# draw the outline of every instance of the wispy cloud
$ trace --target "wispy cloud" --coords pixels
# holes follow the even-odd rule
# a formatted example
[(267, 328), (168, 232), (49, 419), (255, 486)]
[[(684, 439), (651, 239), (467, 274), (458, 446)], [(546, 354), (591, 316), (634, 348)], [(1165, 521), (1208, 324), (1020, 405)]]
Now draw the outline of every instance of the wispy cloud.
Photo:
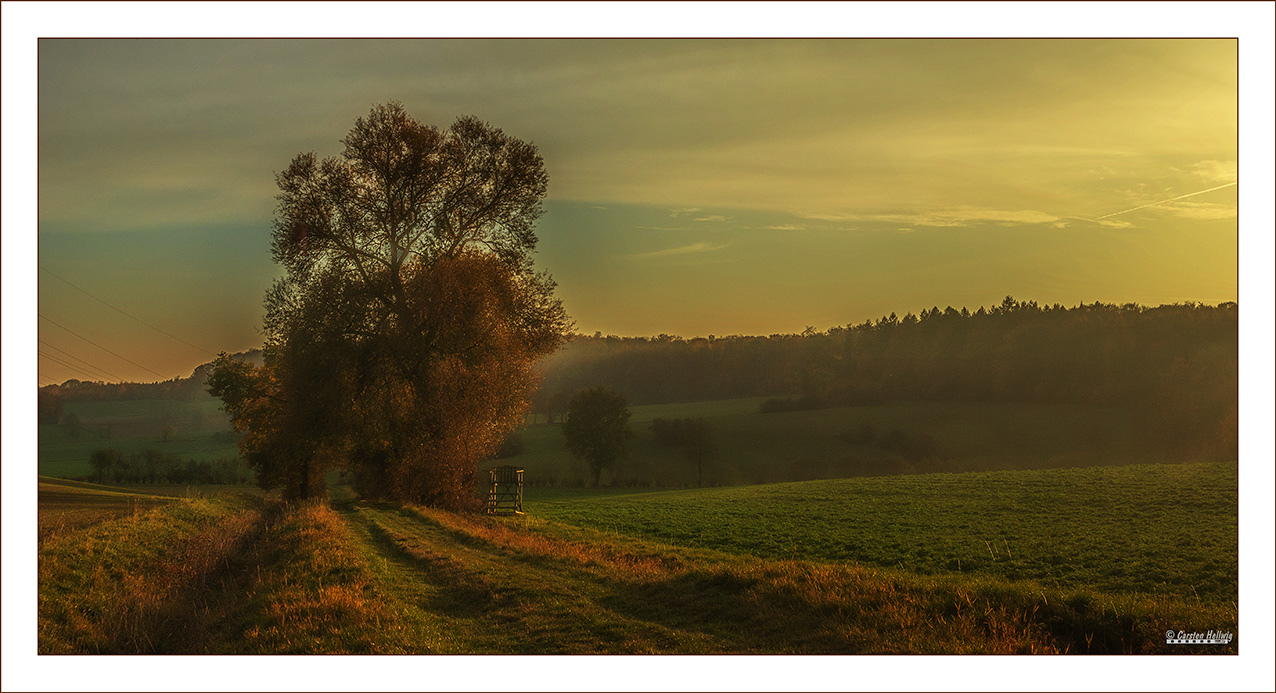
[(676, 256), (709, 252), (720, 250), (727, 247), (730, 244), (713, 244), (706, 242), (698, 242), (689, 245), (636, 254), (631, 257), (637, 259), (643, 259)]
[(794, 215), (804, 219), (820, 221), (851, 221), (864, 219), (864, 215), (839, 214), (835, 214), (812, 212), (793, 212)]
[(1051, 224), (1062, 220), (1058, 216), (1034, 210), (1005, 210), (969, 207), (960, 207), (951, 209), (933, 211), (909, 215), (892, 215), (881, 217), (883, 220), (898, 221), (920, 226), (943, 227), (956, 227), (992, 223), (1004, 225), (1022, 225)]
[(792, 224), (786, 224), (782, 225), (772, 225), (764, 227), (768, 230), (787, 231), (797, 231), (805, 229), (806, 227), (802, 225)]
[(684, 215), (693, 214), (702, 210), (697, 207), (684, 207), (682, 208), (676, 208), (671, 210), (670, 215), (672, 217), (679, 217)]
[(1236, 181), (1194, 192), (1144, 204), (1131, 208), (1096, 217), (1096, 221), (1119, 215), (1155, 206), (1163, 206), (1176, 201), (1230, 187), (1237, 185)]
[(693, 219), (698, 222), (723, 221), (727, 221), (730, 219), (728, 217), (721, 215), (707, 215), (709, 216), (699, 217)]
[(1179, 201), (1162, 204), (1161, 208), (1179, 217), (1200, 220), (1213, 220), (1233, 218), (1237, 218), (1237, 210), (1235, 206), (1212, 203)]
[(1206, 182), (1223, 183), (1237, 181), (1238, 177), (1237, 161), (1202, 160), (1191, 167), (1193, 173)]
[(1104, 219), (1102, 220), (1084, 220), (1087, 221), (1096, 221), (1099, 225), (1110, 228), (1121, 229), (1133, 228), (1134, 224), (1127, 221), (1108, 219)]
[(1010, 210), (965, 206), (952, 208), (904, 213), (845, 214), (797, 213), (799, 217), (811, 220), (845, 222), (851, 221), (870, 222), (887, 222), (903, 224), (912, 227), (918, 226), (931, 227), (958, 227), (989, 224), (1016, 225), (1057, 224), (1063, 220), (1059, 216), (1035, 210)]

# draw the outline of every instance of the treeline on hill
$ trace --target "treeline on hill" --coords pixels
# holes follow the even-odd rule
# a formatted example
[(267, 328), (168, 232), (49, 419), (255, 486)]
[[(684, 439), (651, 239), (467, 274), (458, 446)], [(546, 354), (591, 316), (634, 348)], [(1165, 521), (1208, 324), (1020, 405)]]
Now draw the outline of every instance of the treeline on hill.
[(536, 412), (552, 418), (561, 415), (565, 393), (600, 384), (625, 393), (632, 404), (643, 404), (766, 396), (776, 398), (762, 406), (764, 412), (922, 400), (1023, 402), (1133, 408), (1149, 443), (1186, 456), (1236, 456), (1237, 442), (1238, 370), (1238, 307), (1234, 302), (1211, 306), (1193, 303), (1147, 307), (1134, 304), (1081, 304), (1072, 308), (1018, 301), (1008, 296), (998, 305), (978, 310), (937, 308), (819, 332), (810, 327), (802, 335), (738, 336), (685, 339), (664, 334), (653, 338), (579, 337), (544, 364), (544, 379), (536, 400)]
[[(137, 383), (131, 382), (111, 383), (70, 379), (60, 384), (46, 386), (39, 389), (39, 423), (57, 423), (61, 417), (63, 403), (73, 401), (114, 401), (158, 399), (163, 400), (198, 400), (210, 397), (206, 389), (208, 376), (213, 365), (211, 361), (195, 368), (191, 376), (150, 383)], [(256, 349), (236, 354), (236, 358), (259, 364), (262, 360), (261, 351)]]

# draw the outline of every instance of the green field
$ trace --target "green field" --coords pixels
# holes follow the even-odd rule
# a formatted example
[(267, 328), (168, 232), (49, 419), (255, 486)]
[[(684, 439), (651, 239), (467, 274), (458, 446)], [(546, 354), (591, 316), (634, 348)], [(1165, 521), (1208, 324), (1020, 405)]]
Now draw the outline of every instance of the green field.
[[(220, 410), (220, 402), (210, 397), (194, 401), (164, 400), (79, 401), (66, 402), (62, 424), (40, 425), (38, 437), (38, 467), (40, 475), (71, 478), (88, 476), (92, 470), (89, 461), (92, 452), (105, 448), (114, 448), (126, 456), (153, 449), (182, 458), (206, 461), (238, 457), (238, 449), (230, 433), (231, 428), (227, 415)], [(72, 414), (79, 420), (78, 427), (66, 424), (66, 415)]]
[[(935, 443), (936, 458), (910, 464), (918, 471), (961, 471), (1044, 468), (1160, 461), (1150, 457), (1142, 440), (1135, 434), (1130, 411), (1068, 405), (1012, 404), (969, 402), (912, 402), (766, 414), (758, 413), (762, 398), (632, 407), (630, 456), (603, 474), (603, 486), (680, 487), (696, 485), (696, 471), (677, 449), (658, 445), (649, 427), (655, 418), (707, 418), (719, 453), (705, 468), (705, 485), (743, 485), (864, 475), (893, 456), (889, 451), (848, 442), (842, 437), (868, 424), (881, 432), (898, 430), (908, 435), (926, 435)], [(560, 425), (541, 423), (522, 428), (523, 453), (499, 461), (524, 467), (528, 485), (577, 486), (590, 478), (583, 464), (566, 453)]]
[[(566, 450), (559, 425), (542, 423), (521, 429), (522, 452), (488, 464), (514, 464), (526, 469), (525, 516), (495, 518), (360, 501), (347, 485), (330, 488), (330, 504), (283, 504), (254, 489), (219, 487), (220, 496), (189, 487), (105, 486), (40, 477), (40, 652), (54, 653), (1178, 653), (1189, 651), (1163, 642), (1166, 628), (1237, 630), (1237, 462), (1159, 463), (1145, 451), (1129, 411), (1068, 406), (920, 402), (763, 414), (756, 399), (633, 407), (631, 454), (603, 475), (604, 489), (583, 488), (588, 472)], [(212, 459), (237, 455), (225, 416), (211, 399), (195, 402), (79, 402), (66, 405), (80, 424), (40, 427), (39, 468), (43, 476), (86, 476), (92, 450), (111, 446), (128, 455), (152, 448), (181, 458)], [(694, 488), (696, 471), (678, 449), (659, 445), (649, 427), (654, 418), (706, 418), (714, 434), (718, 454), (705, 470), (706, 488)], [(930, 440), (928, 456), (909, 459), (849, 435), (866, 428)], [(1235, 653), (1235, 642), (1192, 652)], [(884, 462), (905, 473), (883, 476)]]
[(524, 505), (532, 516), (684, 546), (703, 547), (772, 559), (792, 558), (893, 567), (920, 574), (969, 574), (1112, 592), (1156, 593), (1231, 602), (1237, 598), (1237, 471), (1235, 463), (1195, 463), (864, 478), (714, 489), (616, 494), (589, 490), (530, 489)]
[[(40, 652), (74, 653), (1235, 653), (1238, 645), (1178, 647), (1164, 643), (1166, 629), (1207, 628), (1237, 633), (1235, 464), (1187, 464), (962, 474), (941, 474), (676, 491), (532, 489), (523, 516), (493, 517), (356, 501), (288, 505), (245, 494), (173, 499), (49, 536), (40, 548)], [(65, 493), (41, 508), (42, 520), (80, 507)], [(86, 493), (127, 499), (128, 490), (80, 486)]]

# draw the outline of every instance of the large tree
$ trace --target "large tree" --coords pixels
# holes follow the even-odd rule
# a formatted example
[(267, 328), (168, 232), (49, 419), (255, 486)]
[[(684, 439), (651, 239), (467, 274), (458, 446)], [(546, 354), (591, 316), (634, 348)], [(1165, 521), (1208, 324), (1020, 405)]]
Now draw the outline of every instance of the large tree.
[(234, 419), (236, 407), (253, 415), (238, 417), (250, 463), (257, 456), (259, 469), (278, 468), (300, 496), (317, 494), (315, 474), (333, 465), (347, 466), (364, 495), (450, 506), (465, 504), (478, 461), (492, 453), (506, 434), (520, 422), (534, 385), (533, 362), (562, 344), (571, 326), (548, 275), (533, 271), (534, 232), (548, 178), (536, 148), (474, 118), (462, 116), (445, 131), (416, 121), (397, 102), (376, 107), (347, 134), (343, 155), (320, 160), (313, 154), (300, 154), (276, 179), (280, 190), (271, 249), (286, 273), (266, 295), (264, 367), (222, 364), (221, 390)]

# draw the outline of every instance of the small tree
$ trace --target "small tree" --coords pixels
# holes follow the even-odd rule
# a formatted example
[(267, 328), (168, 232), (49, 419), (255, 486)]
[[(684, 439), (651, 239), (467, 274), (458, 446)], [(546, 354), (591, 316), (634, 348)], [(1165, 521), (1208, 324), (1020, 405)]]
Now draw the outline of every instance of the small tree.
[(97, 482), (106, 482), (111, 480), (111, 474), (113, 469), (123, 464), (123, 457), (116, 449), (99, 449), (90, 454), (90, 463), (94, 471), (90, 478)]
[(571, 398), (563, 428), (569, 451), (587, 463), (593, 475), (593, 486), (599, 486), (602, 469), (612, 467), (615, 461), (627, 457), (627, 442), (634, 435), (627, 424), (631, 415), (624, 395), (601, 387), (596, 387), (579, 392)]
[(713, 436), (712, 429), (704, 418), (669, 419), (656, 418), (651, 425), (651, 429), (657, 442), (666, 446), (682, 448), (689, 462), (695, 465), (697, 470), (697, 486), (703, 486), (703, 473), (705, 464), (716, 456), (716, 446)]

